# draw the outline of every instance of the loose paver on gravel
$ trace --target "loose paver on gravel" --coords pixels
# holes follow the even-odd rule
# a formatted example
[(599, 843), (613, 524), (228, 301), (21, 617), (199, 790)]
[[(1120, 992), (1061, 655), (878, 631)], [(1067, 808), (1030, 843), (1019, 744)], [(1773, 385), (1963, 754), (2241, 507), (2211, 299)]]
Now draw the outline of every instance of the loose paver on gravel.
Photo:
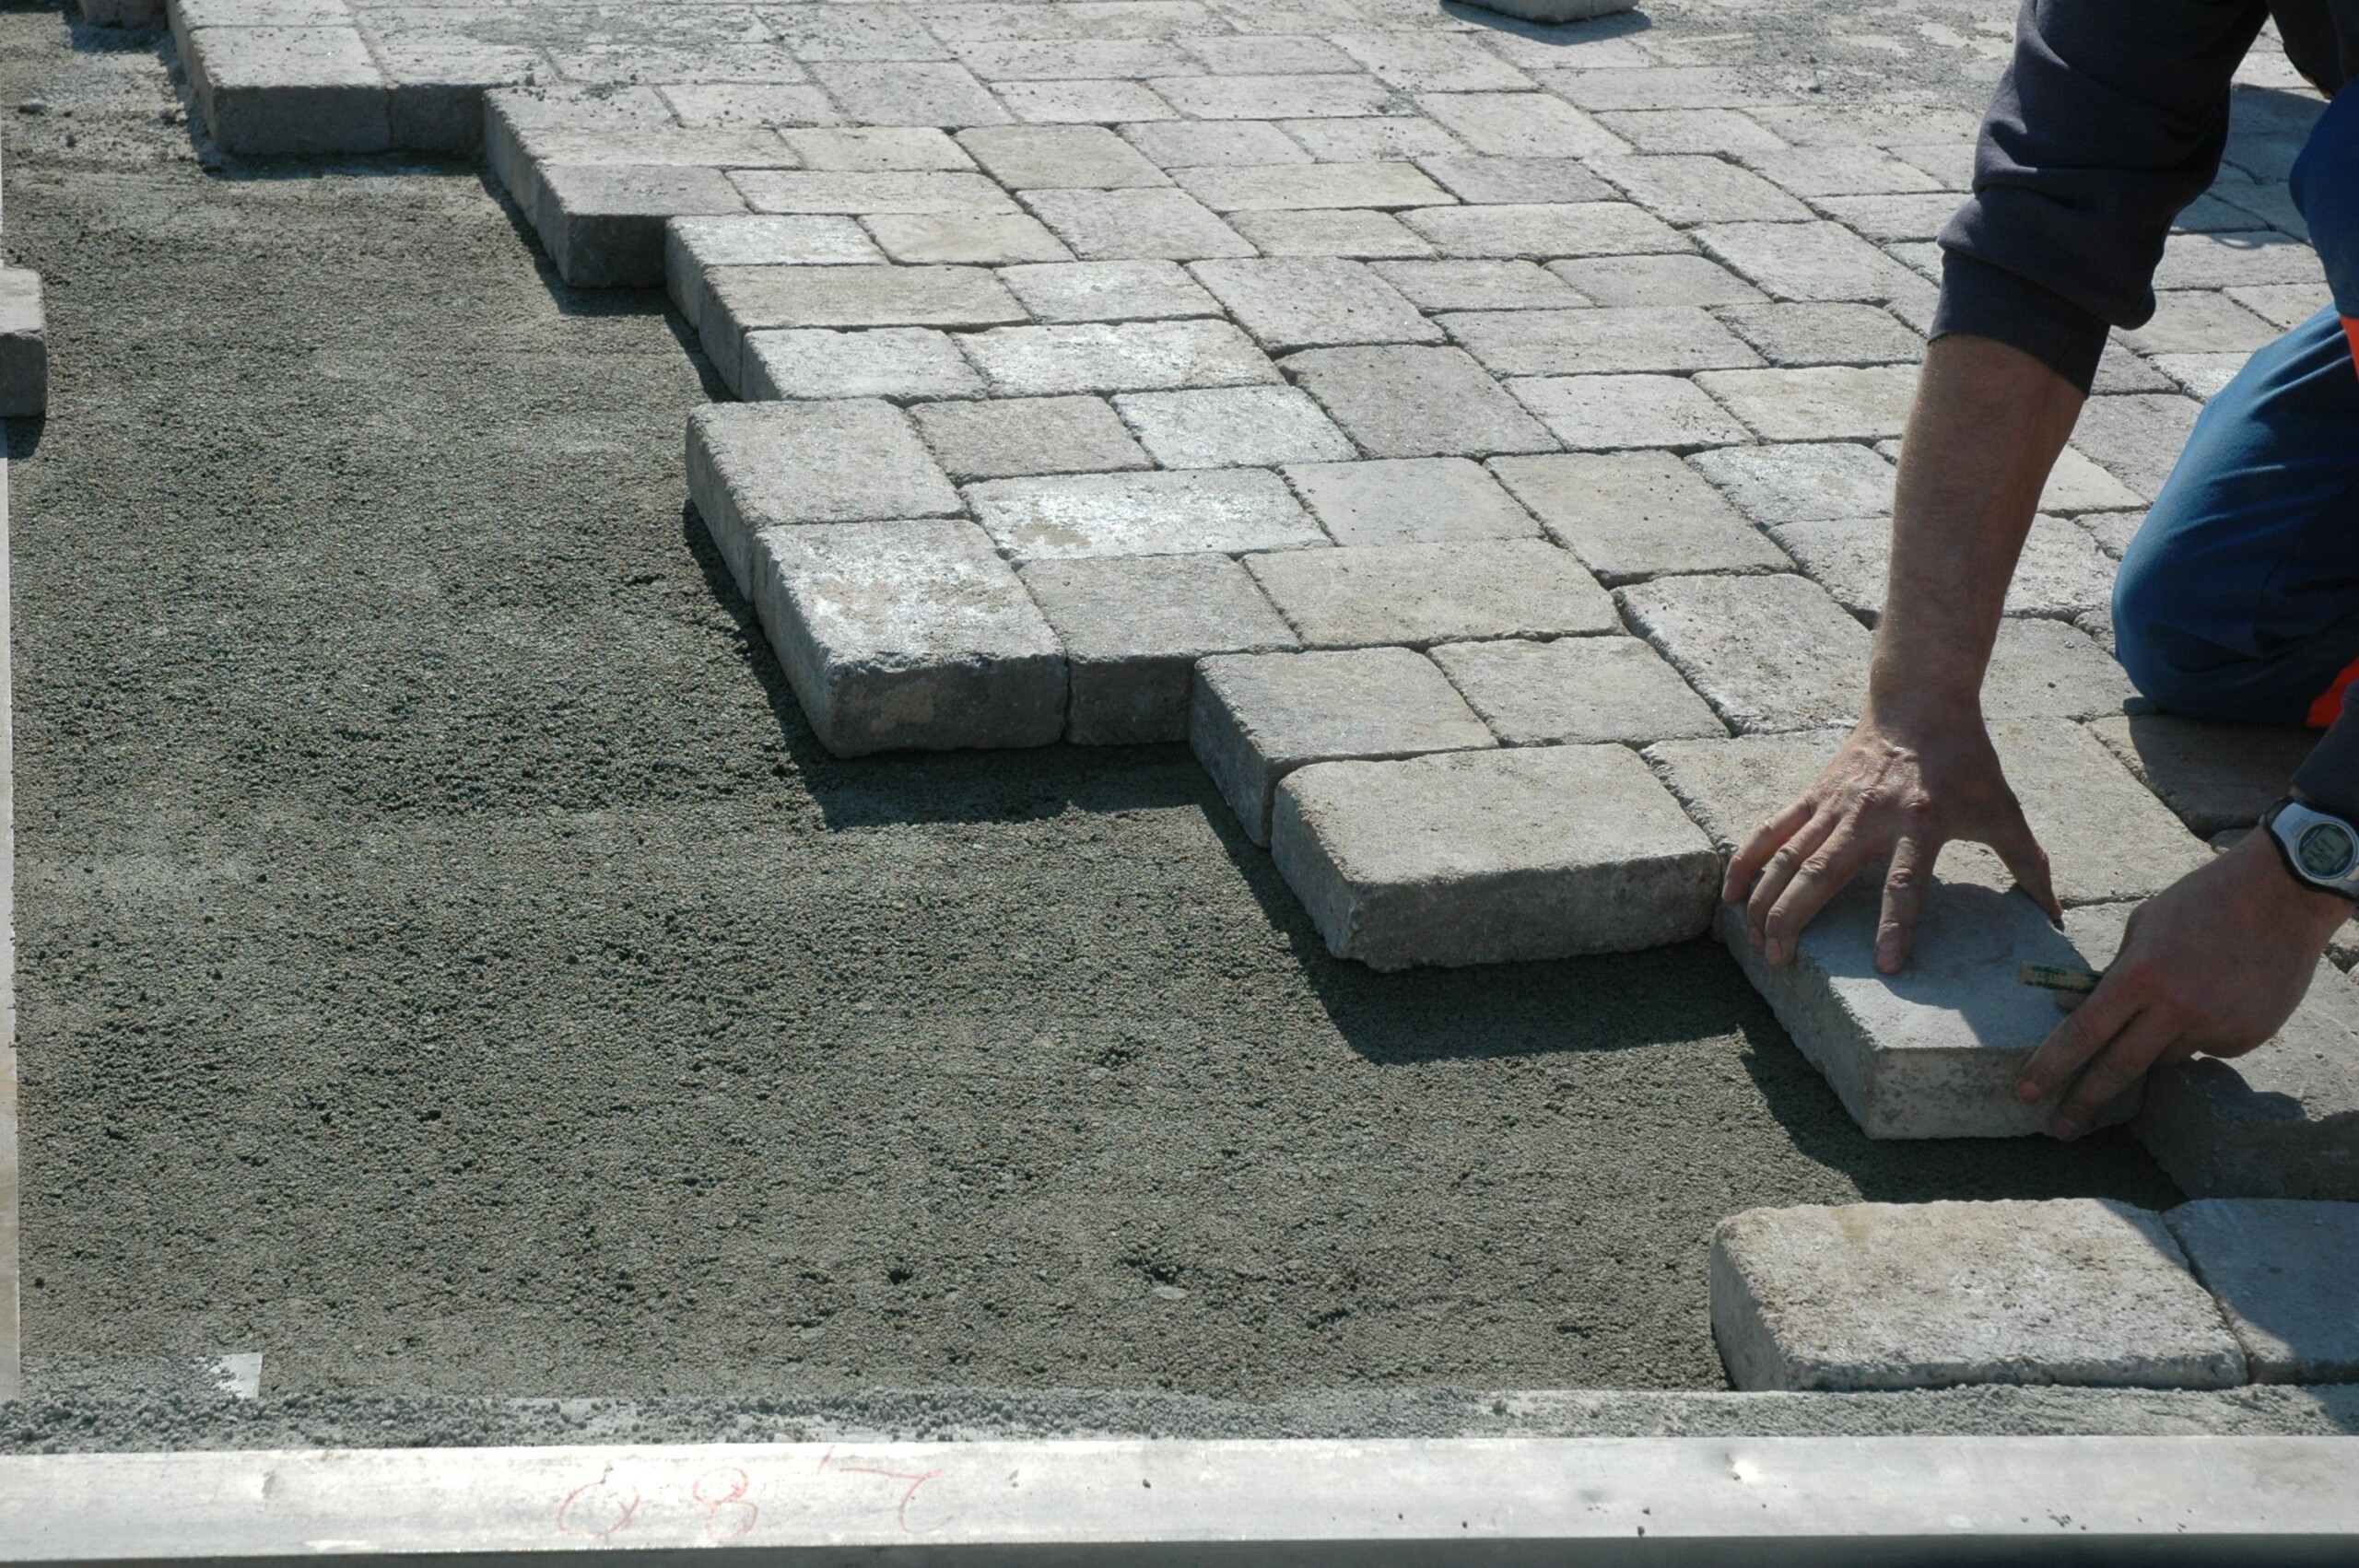
[(2247, 1359), (2161, 1215), (2116, 1201), (2078, 1199), (2038, 1202), (1882, 1204), (1755, 1211), (1722, 1222), (1711, 1246), (1712, 1328), (1734, 1387), (1747, 1390), (1894, 1389), (1993, 1383), (2217, 1388), (2247, 1382)]
[(1658, 945), (1694, 937), (1708, 923), (1716, 897), (1719, 860), (1708, 843), (1633, 753), (1620, 745), (1575, 745), (1422, 756), (1404, 761), (1319, 763), (1291, 772), (1278, 788), (1271, 832), (1273, 857), (1334, 953), (1382, 970), (1554, 958)]

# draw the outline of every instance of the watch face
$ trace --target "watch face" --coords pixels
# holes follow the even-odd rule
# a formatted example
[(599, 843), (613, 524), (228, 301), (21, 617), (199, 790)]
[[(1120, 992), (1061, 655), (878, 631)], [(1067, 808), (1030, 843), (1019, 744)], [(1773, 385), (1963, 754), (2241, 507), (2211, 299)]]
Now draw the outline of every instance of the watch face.
[(2315, 877), (2329, 879), (2339, 877), (2350, 869), (2359, 850), (2349, 829), (2336, 822), (2313, 823), (2301, 833), (2296, 842), (2296, 855), (2304, 870)]

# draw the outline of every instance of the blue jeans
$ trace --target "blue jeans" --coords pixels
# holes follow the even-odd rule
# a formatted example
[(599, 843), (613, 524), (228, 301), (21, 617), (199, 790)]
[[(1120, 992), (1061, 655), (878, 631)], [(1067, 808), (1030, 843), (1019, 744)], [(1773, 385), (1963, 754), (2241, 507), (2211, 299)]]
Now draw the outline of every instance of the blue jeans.
[(2113, 594), (2118, 655), (2141, 692), (2165, 709), (2201, 718), (2245, 722), (2330, 724), (2359, 666), (2359, 87), (2343, 92), (2318, 123), (2294, 174), (2294, 189), (2327, 271), (2336, 303), (2257, 354), (2201, 415), (2178, 462), (2125, 555)]

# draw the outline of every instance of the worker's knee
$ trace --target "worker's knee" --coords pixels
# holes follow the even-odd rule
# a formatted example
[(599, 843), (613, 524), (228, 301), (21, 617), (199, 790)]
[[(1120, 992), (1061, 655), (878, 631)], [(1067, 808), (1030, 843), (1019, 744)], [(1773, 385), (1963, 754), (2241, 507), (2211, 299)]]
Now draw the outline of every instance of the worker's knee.
[(2199, 585), (2189, 584), (2185, 570), (2173, 570), (2168, 553), (2158, 549), (2137, 550), (2134, 540), (2116, 578), (2111, 603), (2117, 658), (2141, 694), (2165, 710), (2200, 715), (2208, 705), (2210, 683), (2195, 660), (2184, 656), (2194, 649), (2179, 629), (2202, 618)]
[(2359, 91), (2341, 93), (2311, 134), (2289, 177), (2291, 191), (2335, 285), (2338, 301), (2347, 315), (2359, 301), (2343, 298), (2343, 288), (2359, 280)]

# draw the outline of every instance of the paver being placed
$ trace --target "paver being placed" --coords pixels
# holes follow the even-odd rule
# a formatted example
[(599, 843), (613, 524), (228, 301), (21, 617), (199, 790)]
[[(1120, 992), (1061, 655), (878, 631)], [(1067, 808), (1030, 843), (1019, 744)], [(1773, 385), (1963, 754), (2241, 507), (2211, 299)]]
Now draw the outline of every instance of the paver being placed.
[(2252, 1382), (2309, 1384), (2359, 1381), (2359, 1203), (2275, 1199), (2200, 1199), (2167, 1211), (2164, 1216), (2201, 1282), (2212, 1293), (2245, 1353)]
[(1352, 648), (1390, 644), (1417, 646), (1477, 638), (1601, 634), (1620, 629), (1612, 600), (1568, 552), (1540, 539), (1506, 539), (1351, 547), (1249, 556), (1246, 565), (1308, 648)]
[(1333, 953), (1380, 970), (1532, 960), (1633, 950), (1691, 939), (1705, 930), (1714, 903), (1719, 861), (1711, 848), (1635, 755), (1618, 744), (1445, 754), (1399, 761), (1318, 763), (1289, 773), (1278, 789), (1271, 831), (1273, 856)]
[(961, 520), (770, 528), (756, 537), (751, 551), (752, 599), (789, 682), (822, 744), (839, 756), (889, 750), (1030, 746), (1053, 743), (1064, 729), (1067, 675), (1059, 643), (1028, 592), (979, 527)]
[(1480, 538), (1537, 538), (1541, 526), (1478, 465), (1466, 458), (1443, 457), (1288, 465), (1283, 472), (1327, 532), (1341, 545), (1375, 545)]
[(1034, 561), (1019, 573), (1065, 648), (1071, 679), (1066, 739), (1075, 744), (1128, 744), (1181, 741), (1186, 737), (1193, 665), (1206, 655), (1276, 651), (1296, 648), (1296, 637), (1237, 562), (1219, 554), (1104, 556)]
[(1327, 546), (1329, 541), (1274, 474), (1262, 468), (998, 480), (969, 486), (966, 494), (978, 520), (1011, 558), (1025, 560), (1115, 555), (1146, 555), (1212, 551), (1229, 553)]
[(1437, 751), (1489, 749), (1497, 743), (1434, 664), (1423, 655), (1399, 647), (1351, 650), (1213, 657), (1197, 664), (1189, 726), (1190, 743), (1255, 844), (1268, 845), (1273, 798), (1279, 781), (1298, 766), (1320, 761), (1395, 759)]
[(984, 384), (947, 333), (923, 328), (885, 328), (856, 332), (809, 330), (757, 331), (745, 333), (739, 345), (737, 379), (745, 401), (883, 398), (897, 400), (979, 396)]
[(1805, 729), (1855, 720), (1865, 698), (1870, 635), (1815, 583), (1790, 574), (1743, 577), (1664, 577), (1617, 591), (1617, 598), (1638, 629), (1739, 733)]
[(1649, 647), (1639, 639), (1614, 635), (1542, 640), (1517, 639), (1443, 644), (1430, 649), (1431, 657), (1505, 746), (1607, 743), (1640, 744), (1664, 740), (1725, 736), (1726, 731), (1709, 708)]
[[(2300, 1006), (2269, 1042), (2232, 1060), (2201, 1057), (2150, 1072), (2133, 1130), (2179, 1187), (2191, 1196), (2359, 1200), (2359, 988), (2322, 959)], [(2067, 929), (2099, 966), (2112, 960), (2129, 911), (2122, 907), (2068, 911)]]
[(1656, 576), (1706, 572), (1742, 573), (1790, 569), (1791, 563), (1772, 540), (1745, 522), (1710, 486), (1669, 451), (1632, 451), (1627, 452), (1558, 454), (1498, 458), (1488, 466), (1503, 484), (1537, 514), (1551, 535), (1574, 551), (1602, 581), (1615, 586)]
[(1289, 357), (1285, 369), (1369, 455), (1380, 458), (1552, 451), (1557, 443), (1461, 348), (1400, 346), (1315, 349)]
[(2183, 1388), (2236, 1387), (2247, 1380), (2247, 1361), (2209, 1293), (2195, 1279), (2162, 1216), (2115, 1199), (2074, 1199), (2043, 1201), (1878, 1203), (1749, 1211), (1720, 1223), (1710, 1254), (1711, 1325), (1732, 1386), (1741, 1390), (1866, 1390), (2014, 1384)]
[(910, 410), (918, 429), (947, 474), (957, 481), (1148, 468), (1154, 465), (1109, 405), (1097, 397), (1070, 396), (1035, 399), (1003, 399), (926, 404)]
[(1123, 394), (1114, 404), (1157, 462), (1168, 468), (1249, 466), (1348, 459), (1355, 453), (1352, 445), (1307, 395), (1292, 387), (1255, 386)]
[(2110, 717), (2092, 726), (2093, 731), (2134, 775), (2196, 833), (2208, 837), (2227, 829), (2252, 826), (2271, 804), (2287, 793), (2294, 772), (2316, 745), (2320, 732), (2304, 728), (2219, 724), (2160, 714)]
[(912, 519), (957, 513), (959, 498), (901, 412), (879, 400), (849, 400), (837, 402), (710, 405), (694, 410), (688, 421), (687, 469), (691, 497), (734, 582), (751, 599), (751, 544), (757, 533), (778, 525)]
[(1199, 386), (1230, 386), (1279, 381), (1277, 368), (1235, 326), (1222, 320), (1179, 320), (1007, 328), (972, 334), (964, 342), (968, 354), (1001, 396), (1167, 390)]

